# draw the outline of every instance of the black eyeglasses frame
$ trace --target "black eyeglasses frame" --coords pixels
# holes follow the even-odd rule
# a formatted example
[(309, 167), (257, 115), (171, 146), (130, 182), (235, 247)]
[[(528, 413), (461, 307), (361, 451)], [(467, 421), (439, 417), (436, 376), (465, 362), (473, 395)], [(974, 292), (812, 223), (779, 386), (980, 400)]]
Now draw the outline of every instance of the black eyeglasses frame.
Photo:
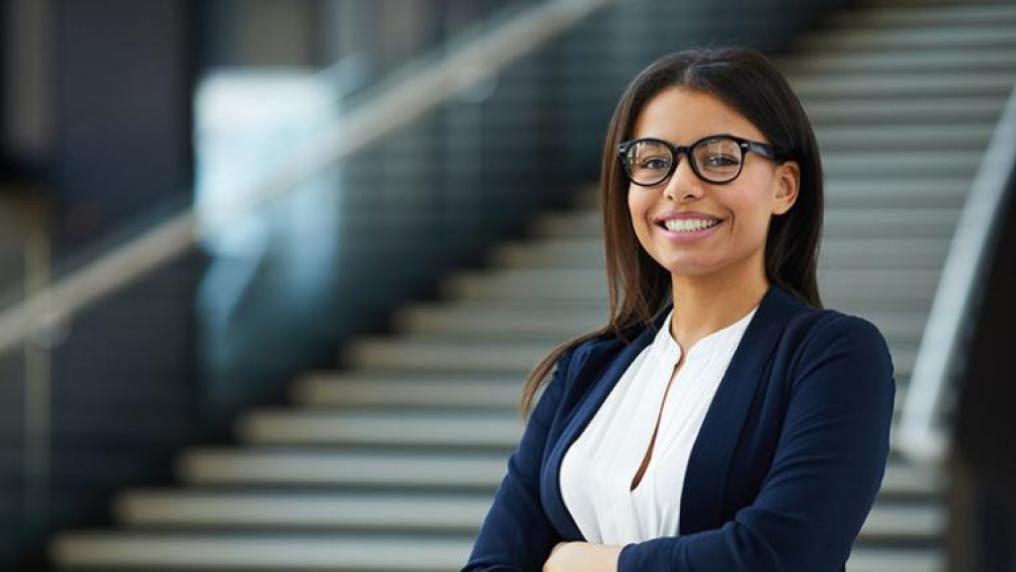
[[(741, 172), (746, 161), (744, 159), (746, 152), (754, 152), (779, 164), (787, 160), (778, 153), (772, 145), (747, 139), (727, 133), (720, 133), (706, 136), (686, 146), (676, 146), (662, 139), (650, 137), (641, 138), (625, 141), (618, 145), (618, 156), (626, 177), (634, 184), (645, 187), (654, 187), (670, 178), (676, 170), (678, 163), (679, 153), (683, 152), (688, 158), (693, 171), (701, 180), (711, 184), (727, 184), (737, 179)], [(722, 181), (714, 181), (702, 175), (691, 151), (696, 146), (710, 140), (719, 138), (728, 138), (735, 141), (742, 150), (742, 156), (737, 173), (730, 179)], [(667, 173), (655, 183), (640, 183), (632, 179), (626, 159), (628, 149), (633, 145), (642, 142), (652, 142), (661, 144), (670, 150), (673, 158)]]

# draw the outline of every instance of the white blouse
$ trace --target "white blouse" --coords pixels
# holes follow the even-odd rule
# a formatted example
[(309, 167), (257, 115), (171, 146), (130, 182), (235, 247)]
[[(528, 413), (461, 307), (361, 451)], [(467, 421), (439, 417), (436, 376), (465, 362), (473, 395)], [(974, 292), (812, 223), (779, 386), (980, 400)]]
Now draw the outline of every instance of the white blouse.
[[(670, 332), (672, 309), (653, 341), (635, 358), (579, 436), (567, 449), (561, 464), (560, 483), (564, 502), (586, 541), (598, 544), (623, 544), (678, 534), (681, 498), (685, 472), (691, 450), (710, 404), (738, 344), (758, 306), (739, 320), (698, 340), (690, 349), (668, 392), (667, 386), (683, 351)], [(635, 491), (630, 490), (631, 482), (641, 466), (654, 431), (662, 402), (663, 410), (651, 459)]]

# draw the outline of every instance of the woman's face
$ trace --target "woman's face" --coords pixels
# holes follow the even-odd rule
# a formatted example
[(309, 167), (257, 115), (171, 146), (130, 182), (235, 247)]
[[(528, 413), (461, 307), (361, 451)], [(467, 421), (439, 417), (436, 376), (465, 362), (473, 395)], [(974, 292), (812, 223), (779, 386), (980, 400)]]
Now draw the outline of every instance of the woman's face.
[[(743, 154), (743, 169), (735, 180), (724, 184), (712, 184), (699, 179), (690, 167), (687, 155), (681, 152), (677, 158), (677, 166), (671, 177), (652, 187), (645, 187), (629, 182), (627, 199), (635, 233), (648, 254), (674, 275), (698, 276), (719, 271), (740, 263), (762, 263), (770, 216), (788, 211), (796, 197), (799, 173), (797, 163), (790, 161), (780, 166), (763, 156), (749, 151)], [(762, 143), (771, 144), (755, 126), (737, 112), (711, 95), (678, 87), (673, 87), (660, 92), (645, 105), (637, 119), (632, 138), (652, 137), (662, 139), (674, 145), (688, 145), (708, 135), (727, 133)], [(721, 219), (721, 223), (696, 240), (679, 240), (655, 221), (667, 215), (693, 211)]]

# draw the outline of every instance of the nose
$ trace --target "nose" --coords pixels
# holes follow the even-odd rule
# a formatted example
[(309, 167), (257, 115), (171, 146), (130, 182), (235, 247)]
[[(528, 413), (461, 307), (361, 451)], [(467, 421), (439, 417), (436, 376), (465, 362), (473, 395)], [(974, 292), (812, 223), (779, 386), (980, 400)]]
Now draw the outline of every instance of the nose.
[(690, 162), (688, 155), (684, 153), (679, 153), (676, 157), (677, 164), (675, 170), (666, 182), (664, 189), (664, 197), (672, 200), (676, 200), (686, 194), (701, 194), (702, 190), (701, 182), (692, 168)]

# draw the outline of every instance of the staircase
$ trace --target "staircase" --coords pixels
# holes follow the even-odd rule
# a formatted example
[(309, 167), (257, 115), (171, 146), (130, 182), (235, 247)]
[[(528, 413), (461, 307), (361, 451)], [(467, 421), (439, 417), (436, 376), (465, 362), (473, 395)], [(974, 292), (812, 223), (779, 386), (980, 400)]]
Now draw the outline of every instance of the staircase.
[[(572, 211), (546, 214), (533, 222), (530, 241), (505, 244), (490, 253), (490, 270), (449, 277), (442, 303), (410, 305), (397, 315), (400, 336), (361, 339), (347, 348), (348, 371), (310, 373), (291, 384), (292, 407), (252, 411), (237, 424), (237, 446), (189, 449), (178, 461), (179, 488), (126, 490), (115, 501), (116, 530), (65, 532), (51, 542), (52, 561), (60, 568), (307, 570), (455, 570), (464, 563), (523, 427), (513, 410), (525, 373), (556, 343), (600, 325), (606, 313), (602, 247), (594, 189), (579, 190)], [(917, 348), (961, 206), (1004, 103), (1016, 80), (1016, 4), (907, 1), (875, 3), (834, 15), (827, 28), (801, 39), (794, 55), (779, 60), (813, 120), (825, 158), (827, 215), (819, 279), (825, 306), (872, 319), (888, 339), (897, 371), (897, 408), (903, 403)], [(944, 535), (948, 517), (941, 476), (912, 467), (893, 452), (876, 505), (861, 532), (846, 569), (852, 572), (929, 572), (945, 570)], [(595, 68), (574, 81), (596, 84)]]

